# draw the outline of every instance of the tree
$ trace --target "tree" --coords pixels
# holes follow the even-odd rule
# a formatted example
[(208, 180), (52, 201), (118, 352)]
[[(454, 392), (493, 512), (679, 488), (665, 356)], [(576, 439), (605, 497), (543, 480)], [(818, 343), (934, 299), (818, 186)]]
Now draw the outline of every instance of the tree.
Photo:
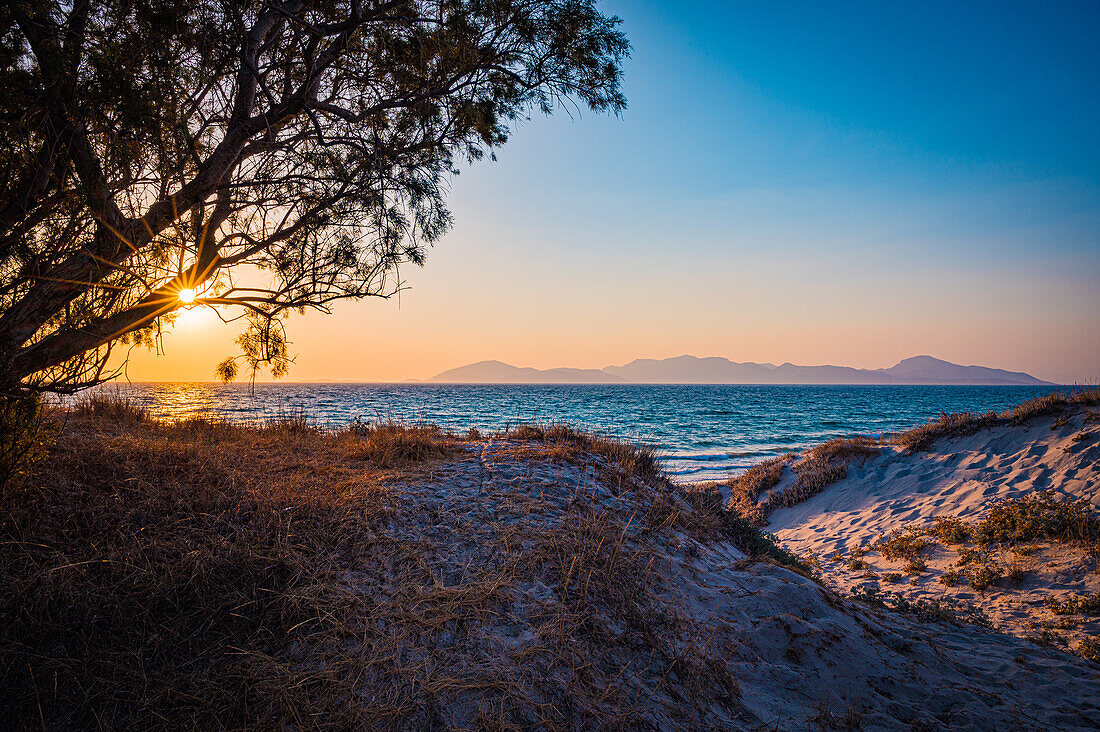
[(69, 392), (108, 379), (111, 348), (121, 344), (150, 345), (178, 308), (190, 302), (217, 306), (246, 320), (240, 355), (217, 366), (221, 377), (234, 378), (239, 360), (281, 376), (288, 364), (283, 326), (288, 312), (328, 308), (336, 299), (391, 295), (399, 287), (398, 266), (424, 262), (424, 247), (436, 241), (451, 224), (443, 189), (459, 163), (479, 159), (506, 141), (512, 123), (535, 109), (547, 114), (565, 103), (618, 113), (626, 104), (620, 89), (621, 63), (630, 49), (616, 18), (601, 15), (593, 0), (15, 0), (0, 9), (0, 385)]

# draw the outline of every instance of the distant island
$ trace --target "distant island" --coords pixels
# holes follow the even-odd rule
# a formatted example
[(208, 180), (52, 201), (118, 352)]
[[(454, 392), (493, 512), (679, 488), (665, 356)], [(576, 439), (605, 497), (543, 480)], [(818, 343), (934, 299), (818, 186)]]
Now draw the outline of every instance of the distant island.
[(734, 362), (722, 357), (698, 357), (685, 355), (666, 359), (637, 359), (623, 366), (610, 366), (600, 369), (555, 368), (541, 369), (514, 366), (495, 360), (478, 362), (445, 371), (427, 380), (436, 383), (672, 383), (695, 384), (769, 384), (876, 385), (883, 384), (906, 385), (934, 384), (943, 385), (1048, 385), (1052, 384), (1025, 373), (980, 366), (965, 366), (924, 355), (904, 359), (892, 367), (879, 369), (860, 369), (835, 365), (804, 366), (787, 363), (778, 366), (770, 363)]

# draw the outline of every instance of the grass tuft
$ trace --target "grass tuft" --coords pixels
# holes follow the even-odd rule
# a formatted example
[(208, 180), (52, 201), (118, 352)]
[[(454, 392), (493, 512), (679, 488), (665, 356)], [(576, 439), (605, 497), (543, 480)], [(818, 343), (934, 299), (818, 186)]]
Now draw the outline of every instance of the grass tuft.
[(759, 496), (765, 491), (775, 487), (780, 481), (784, 470), (793, 455), (786, 455), (768, 459), (747, 469), (744, 473), (727, 481), (731, 496), (727, 507), (755, 525), (760, 526), (766, 523), (766, 513), (758, 503)]
[(355, 455), (377, 468), (399, 468), (434, 460), (441, 460), (460, 455), (466, 452), (456, 437), (431, 424), (408, 424), (392, 420), (385, 420), (376, 422), (355, 421), (345, 429), (345, 433), (349, 446)]
[(94, 393), (80, 399), (70, 408), (69, 413), (73, 418), (90, 420), (103, 424), (109, 424), (117, 426), (137, 426), (149, 420), (149, 415), (147, 410), (116, 392)]
[(936, 441), (944, 437), (971, 434), (981, 429), (993, 426), (999, 420), (993, 411), (978, 416), (970, 412), (948, 414), (944, 413), (936, 420), (893, 436), (891, 442), (910, 452), (927, 451)]
[(602, 456), (624, 473), (626, 477), (645, 482), (662, 482), (666, 480), (656, 449), (651, 446), (632, 442), (624, 439), (601, 436), (579, 430), (566, 424), (553, 423), (545, 425), (523, 424), (506, 432), (501, 436), (524, 443), (539, 443), (561, 458), (569, 459), (580, 453), (594, 453)]

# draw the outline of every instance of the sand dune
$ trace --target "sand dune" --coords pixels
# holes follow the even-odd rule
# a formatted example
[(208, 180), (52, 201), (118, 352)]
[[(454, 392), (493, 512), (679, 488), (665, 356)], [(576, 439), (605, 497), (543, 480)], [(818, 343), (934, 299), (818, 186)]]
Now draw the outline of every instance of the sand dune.
[[(1100, 592), (1096, 548), (1070, 542), (1042, 540), (981, 546), (971, 541), (951, 546), (925, 534), (922, 539), (933, 542), (918, 555), (927, 568), (908, 572), (905, 559), (888, 560), (874, 543), (889, 532), (911, 527), (918, 532), (933, 526), (935, 517), (955, 517), (969, 522), (983, 518), (993, 502), (1035, 496), (1042, 491), (1065, 501), (1085, 500), (1100, 508), (1100, 422), (1087, 407), (1068, 413), (1042, 416), (1024, 425), (1000, 425), (968, 435), (940, 439), (927, 451), (908, 453), (895, 446), (882, 446), (874, 456), (849, 462), (847, 476), (799, 505), (773, 511), (768, 526), (790, 550), (820, 561), (826, 582), (839, 590), (900, 594), (912, 600), (951, 602), (979, 609), (999, 630), (1069, 648), (1100, 633), (1100, 617), (1084, 613), (1055, 614), (1049, 598), (1080, 597)], [(986, 588), (976, 589), (966, 579), (968, 551), (980, 553), (982, 565), (1003, 576)]]

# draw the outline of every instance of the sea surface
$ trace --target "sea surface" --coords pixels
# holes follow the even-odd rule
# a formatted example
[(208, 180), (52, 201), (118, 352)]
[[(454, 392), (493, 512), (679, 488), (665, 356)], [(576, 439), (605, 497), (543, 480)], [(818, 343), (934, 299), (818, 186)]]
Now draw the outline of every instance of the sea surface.
[(949, 412), (1001, 410), (1051, 391), (1053, 387), (1009, 386), (623, 385), (464, 385), (442, 384), (268, 384), (138, 383), (103, 386), (147, 407), (157, 417), (173, 420), (199, 415), (216, 415), (233, 421), (250, 422), (303, 413), (320, 424), (336, 428), (354, 420), (394, 419), (435, 424), (461, 433), (472, 427), (488, 432), (526, 423), (564, 422), (599, 433), (633, 439), (655, 446), (673, 478), (685, 482), (727, 478), (764, 459), (835, 437), (889, 433), (910, 428)]

